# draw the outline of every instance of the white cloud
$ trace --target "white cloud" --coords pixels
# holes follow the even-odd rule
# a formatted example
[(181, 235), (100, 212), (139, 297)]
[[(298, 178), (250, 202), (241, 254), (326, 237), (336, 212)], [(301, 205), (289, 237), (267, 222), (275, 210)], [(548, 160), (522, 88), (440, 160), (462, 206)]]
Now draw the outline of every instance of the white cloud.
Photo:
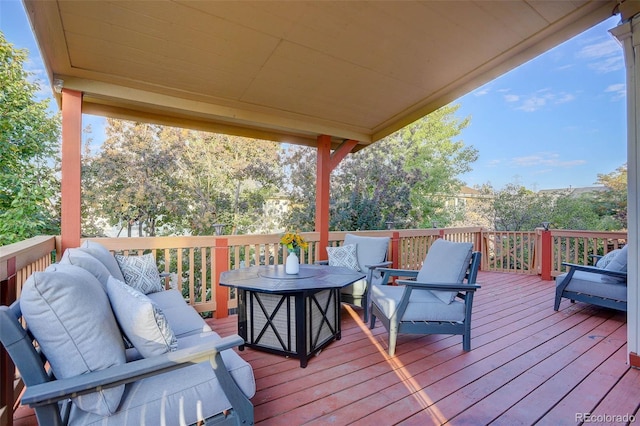
[(504, 95), (505, 102), (514, 103), (522, 100), (522, 102), (516, 109), (528, 112), (533, 112), (541, 109), (548, 104), (561, 104), (573, 101), (577, 98), (574, 94), (563, 92), (554, 93), (550, 89), (546, 88), (540, 90), (537, 92), (526, 97), (517, 95)]
[(505, 101), (510, 103), (514, 102), (518, 102), (520, 98), (520, 96), (512, 94), (506, 94), (508, 95), (504, 95), (504, 97)]
[(618, 43), (612, 39), (595, 42), (585, 45), (576, 55), (576, 57), (589, 61), (588, 67), (599, 73), (606, 73), (623, 69), (624, 65), (622, 49)]
[(624, 84), (612, 84), (607, 87), (604, 91), (606, 93), (611, 93), (612, 95), (610, 100), (615, 101), (626, 98), (626, 85)]
[(475, 96), (482, 96), (486, 95), (490, 93), (490, 89), (488, 88), (483, 88), (476, 90), (474, 93)]
[(527, 156), (519, 157), (515, 157), (510, 160), (513, 167), (536, 167), (543, 166), (548, 168), (551, 167), (559, 167), (568, 168), (581, 165), (586, 163), (586, 160), (576, 159), (570, 160), (566, 159), (562, 159), (558, 153), (542, 152), (543, 153), (538, 153)]

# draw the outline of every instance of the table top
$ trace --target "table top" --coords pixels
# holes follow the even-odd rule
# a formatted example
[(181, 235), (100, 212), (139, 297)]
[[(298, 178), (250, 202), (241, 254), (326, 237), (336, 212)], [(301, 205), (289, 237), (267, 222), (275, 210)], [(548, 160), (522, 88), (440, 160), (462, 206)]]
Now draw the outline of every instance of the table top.
[(284, 265), (277, 265), (255, 266), (222, 272), (220, 276), (220, 285), (247, 290), (253, 290), (270, 293), (293, 293), (303, 291), (344, 287), (366, 277), (364, 273), (344, 267), (340, 267), (320, 265), (309, 265), (301, 264), (299, 274), (286, 274)]

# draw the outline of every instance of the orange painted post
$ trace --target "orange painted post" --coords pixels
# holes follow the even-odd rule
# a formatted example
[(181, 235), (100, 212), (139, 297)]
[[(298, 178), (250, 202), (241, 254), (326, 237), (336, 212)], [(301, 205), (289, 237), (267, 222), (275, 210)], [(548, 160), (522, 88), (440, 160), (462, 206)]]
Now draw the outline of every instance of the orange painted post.
[(63, 253), (66, 248), (79, 246), (81, 234), (81, 157), (82, 137), (82, 93), (62, 88), (62, 124), (61, 175), (61, 248)]
[(215, 238), (214, 254), (215, 258), (214, 261), (215, 271), (212, 271), (216, 279), (215, 283), (216, 287), (216, 302), (215, 319), (228, 317), (228, 307), (229, 289), (220, 285), (220, 274), (228, 270), (229, 262), (229, 255), (228, 238)]
[(541, 233), (541, 276), (542, 280), (546, 280), (551, 281), (552, 279), (551, 273), (552, 257), (552, 244), (551, 231), (547, 230), (543, 230)]
[(399, 247), (399, 239), (400, 241), (399, 232), (395, 230), (392, 234), (391, 244), (392, 248), (392, 257), (393, 255), (392, 262), (392, 268), (397, 269), (399, 269), (399, 260), (400, 256)]
[(331, 165), (331, 138), (327, 135), (318, 135), (316, 190), (316, 206), (315, 231), (319, 233), (319, 241), (318, 252), (316, 258), (318, 260), (326, 260), (327, 256), (326, 247), (328, 246), (329, 220), (330, 181)]
[[(6, 425), (11, 426), (13, 423), (13, 409), (16, 398), (14, 394), (14, 387), (15, 367), (10, 357), (4, 348), (0, 348), (0, 411), (4, 409)], [(16, 292), (17, 288), (16, 277), (16, 258), (12, 257), (6, 260), (6, 279), (0, 280), (0, 304), (5, 305), (9, 305), (16, 300)]]

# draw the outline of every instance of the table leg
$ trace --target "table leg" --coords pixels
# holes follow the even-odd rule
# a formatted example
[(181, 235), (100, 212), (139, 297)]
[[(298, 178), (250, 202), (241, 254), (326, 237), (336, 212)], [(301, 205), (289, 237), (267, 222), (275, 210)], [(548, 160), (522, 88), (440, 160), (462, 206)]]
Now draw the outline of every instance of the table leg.
[[(239, 336), (243, 339), (246, 344), (247, 341), (247, 308), (248, 308), (246, 304), (247, 292), (246, 290), (238, 290), (238, 332)], [(244, 349), (244, 345), (239, 345), (238, 350), (243, 351)]]

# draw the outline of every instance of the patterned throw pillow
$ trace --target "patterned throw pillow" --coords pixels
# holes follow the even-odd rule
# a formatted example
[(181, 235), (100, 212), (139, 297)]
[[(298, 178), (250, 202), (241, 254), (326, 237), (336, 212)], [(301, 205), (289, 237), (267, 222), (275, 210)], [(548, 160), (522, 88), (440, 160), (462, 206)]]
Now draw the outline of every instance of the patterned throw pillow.
[(125, 283), (144, 294), (147, 294), (162, 291), (163, 287), (153, 255), (149, 253), (141, 256), (129, 256), (115, 255), (117, 261), (125, 280)]
[(121, 328), (128, 339), (143, 357), (147, 358), (163, 354), (177, 349), (177, 340), (162, 310), (147, 296), (111, 276), (107, 283), (107, 293), (116, 318)]
[(357, 259), (356, 250), (357, 246), (354, 244), (349, 244), (338, 247), (327, 247), (327, 251), (329, 259), (329, 266), (340, 266), (349, 268), (357, 271), (361, 271), (360, 270)]

